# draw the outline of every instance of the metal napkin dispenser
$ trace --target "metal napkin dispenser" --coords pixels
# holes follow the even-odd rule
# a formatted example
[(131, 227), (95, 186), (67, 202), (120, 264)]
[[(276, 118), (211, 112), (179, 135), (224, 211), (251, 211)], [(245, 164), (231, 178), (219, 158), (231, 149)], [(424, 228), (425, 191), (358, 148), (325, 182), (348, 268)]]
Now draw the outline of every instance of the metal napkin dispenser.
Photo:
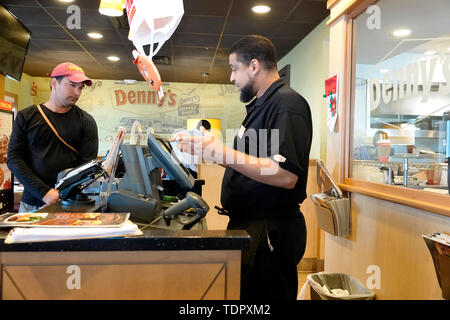
[(324, 192), (311, 195), (310, 197), (316, 206), (316, 214), (318, 227), (335, 236), (344, 237), (350, 236), (351, 229), (350, 208), (350, 199), (346, 197), (337, 185), (322, 161), (320, 158), (317, 162), (317, 181), (319, 188)]

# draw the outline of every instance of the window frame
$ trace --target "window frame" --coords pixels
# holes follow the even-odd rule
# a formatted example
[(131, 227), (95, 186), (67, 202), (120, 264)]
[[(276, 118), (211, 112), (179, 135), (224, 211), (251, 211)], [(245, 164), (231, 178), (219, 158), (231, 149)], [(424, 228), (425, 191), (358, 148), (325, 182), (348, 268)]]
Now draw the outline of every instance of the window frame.
[(346, 39), (347, 43), (342, 44), (346, 47), (348, 53), (345, 57), (345, 63), (344, 74), (341, 81), (341, 92), (344, 96), (344, 101), (348, 103), (348, 108), (341, 105), (340, 114), (343, 118), (342, 138), (341, 143), (344, 149), (340, 157), (342, 179), (340, 179), (339, 187), (344, 191), (357, 193), (415, 208), (450, 217), (450, 196), (409, 188), (378, 183), (351, 178), (350, 173), (352, 166), (353, 135), (354, 131), (355, 95), (355, 81), (356, 55), (355, 57), (356, 40), (354, 24), (354, 20), (361, 14), (371, 5), (380, 0), (368, 0), (336, 1), (329, 0), (326, 7), (330, 9), (343, 3), (344, 5), (338, 14), (333, 16), (326, 22), (329, 27), (342, 16), (345, 15), (347, 19), (347, 34)]

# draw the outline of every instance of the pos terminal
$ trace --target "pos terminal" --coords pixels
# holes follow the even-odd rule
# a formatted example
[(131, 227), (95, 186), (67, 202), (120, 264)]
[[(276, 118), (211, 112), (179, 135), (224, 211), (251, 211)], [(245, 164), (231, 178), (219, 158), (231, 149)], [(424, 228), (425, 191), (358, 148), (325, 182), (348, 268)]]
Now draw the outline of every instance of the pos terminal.
[[(198, 191), (198, 183), (175, 155), (170, 144), (167, 139), (148, 133), (147, 146), (131, 145), (124, 144), (120, 146), (125, 168), (125, 174), (118, 185), (118, 190), (111, 193), (107, 201), (108, 209), (117, 212), (130, 212), (133, 219), (147, 223), (163, 218), (168, 226), (173, 219), (184, 227), (182, 229), (189, 229), (204, 217), (209, 210), (209, 206), (200, 196), (192, 191)], [(161, 178), (161, 168), (170, 177), (174, 185), (169, 186), (169, 181)], [(170, 195), (168, 190), (172, 188)]]

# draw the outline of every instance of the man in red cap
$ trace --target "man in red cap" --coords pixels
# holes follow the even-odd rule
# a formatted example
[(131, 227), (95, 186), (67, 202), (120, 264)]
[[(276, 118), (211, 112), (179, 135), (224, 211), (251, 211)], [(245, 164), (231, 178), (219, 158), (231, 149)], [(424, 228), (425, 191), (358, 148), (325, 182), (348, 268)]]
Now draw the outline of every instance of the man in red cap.
[(7, 164), (14, 175), (24, 186), (24, 190), (19, 212), (26, 212), (38, 209), (45, 205), (49, 205), (58, 201), (59, 193), (54, 187), (59, 172), (65, 169), (75, 167), (97, 157), (98, 147), (98, 137), (97, 126), (93, 117), (76, 105), (85, 85), (91, 86), (93, 81), (84, 74), (83, 69), (73, 63), (65, 62), (56, 66), (51, 74), (50, 85), (51, 90), (50, 99), (43, 104), (31, 106), (18, 112), (14, 125), (8, 149)]

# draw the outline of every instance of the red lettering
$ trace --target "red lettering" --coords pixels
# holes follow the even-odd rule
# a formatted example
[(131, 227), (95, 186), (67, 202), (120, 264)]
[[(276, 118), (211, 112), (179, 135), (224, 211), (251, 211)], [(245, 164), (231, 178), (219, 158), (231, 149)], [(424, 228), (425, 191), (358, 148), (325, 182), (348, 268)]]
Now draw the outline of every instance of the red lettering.
[(37, 85), (36, 87), (35, 82), (32, 82), (32, 91), (31, 95), (34, 96), (38, 95), (37, 94)]
[(158, 101), (157, 105), (160, 107), (163, 105), (167, 94), (165, 91), (164, 94), (160, 100)]
[(168, 104), (170, 106), (174, 106), (176, 102), (175, 99), (175, 97), (178, 95), (174, 94), (170, 94), (170, 100)]
[(135, 104), (136, 102), (136, 92), (134, 91), (129, 91), (128, 94), (128, 100), (130, 104)]
[(152, 91), (148, 91), (148, 104), (156, 104), (156, 92)]
[(145, 96), (146, 92), (144, 91), (139, 91), (137, 92), (138, 98), (138, 104), (146, 104), (146, 94)]
[(119, 106), (125, 104), (127, 100), (125, 92), (122, 90), (115, 90), (116, 105)]
[(127, 103), (132, 104), (156, 104), (161, 107), (165, 102), (168, 98), (168, 105), (173, 107), (176, 103), (177, 94), (171, 93), (171, 89), (165, 92), (162, 98), (158, 99), (157, 93), (153, 90), (143, 91), (138, 91), (130, 90), (128, 93), (123, 90), (114, 90), (116, 102), (117, 106), (123, 105)]

